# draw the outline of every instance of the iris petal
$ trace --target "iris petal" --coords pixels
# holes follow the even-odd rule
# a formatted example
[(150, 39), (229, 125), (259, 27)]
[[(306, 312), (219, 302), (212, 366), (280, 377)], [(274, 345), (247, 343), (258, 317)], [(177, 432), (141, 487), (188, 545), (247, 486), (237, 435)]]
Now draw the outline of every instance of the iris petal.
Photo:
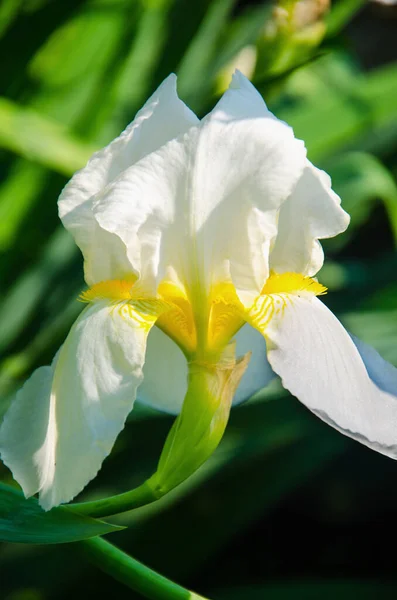
[(154, 321), (153, 315), (139, 314), (130, 306), (123, 303), (110, 305), (105, 302), (98, 302), (87, 307), (76, 321), (52, 366), (38, 369), (19, 392), (5, 418), (0, 431), (0, 450), (3, 461), (11, 470), (27, 496), (40, 492), (40, 504), (47, 510), (54, 506), (71, 500), (97, 473), (104, 459), (110, 452), (117, 436), (123, 427), (127, 416), (133, 407), (137, 388), (141, 382), (148, 332)]
[(320, 418), (346, 435), (392, 458), (397, 458), (397, 387), (390, 385), (390, 372), (393, 371), (393, 382), (397, 383), (397, 370), (377, 356), (366, 350), (359, 351), (344, 327), (322, 302), (315, 297), (300, 297), (296, 295), (287, 297), (283, 310), (276, 311), (264, 332), (268, 345), (268, 358), (273, 369), (281, 377), (283, 385), (287, 389)]

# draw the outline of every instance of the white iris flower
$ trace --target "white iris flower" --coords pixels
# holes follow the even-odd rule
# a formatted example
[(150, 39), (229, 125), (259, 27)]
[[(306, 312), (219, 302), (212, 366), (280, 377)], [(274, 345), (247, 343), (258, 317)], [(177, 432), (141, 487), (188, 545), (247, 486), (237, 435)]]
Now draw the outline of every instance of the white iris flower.
[(349, 219), (331, 188), (330, 178), (307, 160), (304, 144), (295, 138), (292, 129), (269, 112), (257, 90), (237, 71), (230, 86), (211, 113), (200, 121), (177, 96), (175, 75), (166, 79), (119, 138), (92, 157), (87, 166), (77, 173), (63, 190), (59, 202), (60, 217), (84, 255), (87, 289), (80, 298), (87, 303), (51, 365), (39, 368), (21, 389), (6, 416), (0, 432), (0, 453), (27, 496), (40, 492), (40, 504), (46, 509), (72, 499), (97, 473), (123, 427), (136, 397), (158, 409), (178, 414), (187, 390), (189, 364), (217, 365), (231, 339), (236, 339), (237, 354), (253, 353), (233, 402), (240, 401), (264, 386), (277, 372), (286, 388), (318, 416), (342, 432), (395, 459), (397, 455), (397, 402), (392, 392), (397, 390), (397, 371), (372, 350), (354, 342), (337, 319), (318, 298), (326, 289), (313, 278), (324, 263), (319, 239), (333, 237), (346, 229)]

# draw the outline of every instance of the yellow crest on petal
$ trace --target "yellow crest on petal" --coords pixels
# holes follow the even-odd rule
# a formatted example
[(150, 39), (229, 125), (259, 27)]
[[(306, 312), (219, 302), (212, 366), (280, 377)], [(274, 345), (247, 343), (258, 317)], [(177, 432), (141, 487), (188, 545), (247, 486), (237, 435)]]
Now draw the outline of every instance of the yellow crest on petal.
[(323, 295), (327, 293), (327, 288), (312, 278), (295, 272), (287, 272), (279, 274), (274, 272), (272, 272), (261, 292), (262, 295), (275, 294), (297, 294), (300, 292), (307, 292), (316, 295)]
[(294, 296), (298, 296), (302, 295), (313, 296), (323, 295), (327, 292), (327, 288), (310, 277), (294, 272), (287, 272), (279, 274), (271, 272), (270, 276), (262, 289), (261, 294), (256, 300), (247, 314), (249, 323), (264, 334), (267, 327), (275, 314), (283, 314), (287, 305), (293, 301)]
[(132, 298), (131, 290), (137, 278), (132, 275), (126, 279), (108, 280), (95, 284), (85, 291), (81, 293), (78, 299), (83, 302), (90, 302), (104, 299), (112, 301), (128, 300)]

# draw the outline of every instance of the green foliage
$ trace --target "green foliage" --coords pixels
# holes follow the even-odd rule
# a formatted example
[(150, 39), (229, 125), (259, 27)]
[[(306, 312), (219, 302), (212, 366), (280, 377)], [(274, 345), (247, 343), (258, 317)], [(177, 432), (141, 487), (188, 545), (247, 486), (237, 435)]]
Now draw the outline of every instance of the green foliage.
[(377, 202), (382, 201), (394, 236), (397, 241), (397, 185), (391, 173), (378, 158), (373, 155), (361, 152), (347, 152), (334, 157), (326, 163), (326, 170), (331, 175), (334, 189), (344, 200), (343, 205), (345, 210), (349, 213), (351, 220), (349, 228), (343, 236), (337, 237), (328, 243), (333, 249), (340, 248), (349, 242), (370, 217), (371, 213)]
[(65, 133), (60, 125), (44, 118), (39, 114), (29, 109), (25, 109), (4, 98), (0, 98), (0, 147), (16, 153), (25, 158), (66, 175), (70, 175), (84, 164), (92, 154), (94, 148), (74, 141), (70, 134)]
[(11, 487), (0, 484), (0, 536), (3, 541), (32, 544), (51, 544), (73, 542), (120, 530), (122, 527), (116, 526), (88, 517), (80, 515), (67, 508), (58, 507), (45, 514), (34, 498), (26, 500), (21, 493)]

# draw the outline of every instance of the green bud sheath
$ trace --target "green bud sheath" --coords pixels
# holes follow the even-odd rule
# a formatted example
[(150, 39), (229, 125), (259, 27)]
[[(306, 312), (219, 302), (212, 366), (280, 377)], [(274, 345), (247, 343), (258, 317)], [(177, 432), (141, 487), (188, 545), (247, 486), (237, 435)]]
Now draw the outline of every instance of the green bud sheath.
[(250, 353), (236, 360), (234, 345), (230, 344), (223, 354), (219, 362), (215, 364), (194, 361), (189, 364), (188, 387), (182, 410), (175, 422), (166, 440), (159, 462), (157, 472), (150, 480), (150, 484), (154, 487), (158, 495), (163, 495), (178, 485), (198, 469), (212, 454), (222, 439), (228, 420), (233, 397), (250, 359)]

